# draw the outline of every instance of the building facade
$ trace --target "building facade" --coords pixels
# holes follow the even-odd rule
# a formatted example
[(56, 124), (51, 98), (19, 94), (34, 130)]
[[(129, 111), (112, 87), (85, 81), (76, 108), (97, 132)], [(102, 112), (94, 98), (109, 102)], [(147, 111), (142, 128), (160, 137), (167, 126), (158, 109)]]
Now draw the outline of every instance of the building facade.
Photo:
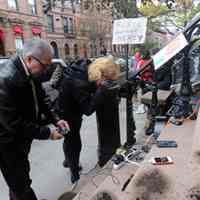
[(62, 5), (61, 1), (56, 1), (49, 11), (45, 15), (43, 11), (43, 1), (39, 0), (0, 0), (1, 7), (0, 10), (0, 56), (8, 56), (17, 53), (21, 51), (25, 40), (38, 37), (47, 40), (52, 46), (54, 50), (54, 56), (63, 58), (64, 59), (70, 57), (96, 57), (103, 53), (111, 51), (111, 33), (112, 19), (99, 11), (96, 14), (84, 11), (81, 6), (80, 1), (76, 1), (73, 8), (69, 0)]
[(0, 0), (0, 6), (1, 4), (0, 13), (0, 55), (3, 56), (7, 55), (8, 56), (16, 52), (20, 52), (23, 46), (24, 40), (36, 37), (46, 38), (46, 34), (43, 13), (41, 0), (5, 0)]
[(54, 5), (48, 12), (48, 13), (44, 15), (45, 20), (46, 28), (47, 39), (52, 46), (54, 50), (54, 56), (57, 57), (67, 58), (68, 57), (75, 57), (79, 56), (79, 45), (77, 40), (76, 21), (75, 13), (73, 11), (71, 6), (68, 2), (63, 5), (62, 6), (61, 1), (57, 1)]
[(83, 4), (80, 3), (80, 1), (74, 1), (73, 10), (70, 1), (66, 1), (63, 5), (60, 1), (56, 1), (53, 7), (48, 12), (45, 16), (47, 27), (47, 39), (54, 49), (55, 57), (60, 57), (64, 58), (73, 57), (96, 57), (104, 53), (111, 51), (111, 34), (112, 20), (111, 15), (105, 15), (105, 12), (102, 11), (100, 12), (93, 8), (92, 13), (90, 10), (84, 9)]

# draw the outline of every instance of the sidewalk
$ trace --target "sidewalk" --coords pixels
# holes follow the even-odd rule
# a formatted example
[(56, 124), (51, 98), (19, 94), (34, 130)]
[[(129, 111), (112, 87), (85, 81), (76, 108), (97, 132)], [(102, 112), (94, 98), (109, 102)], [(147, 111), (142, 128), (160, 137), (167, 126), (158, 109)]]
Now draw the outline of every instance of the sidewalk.
[[(31, 163), (31, 176), (33, 180), (32, 186), (34, 189), (39, 199), (44, 198), (48, 200), (57, 200), (59, 196), (65, 192), (71, 189), (69, 169), (63, 168), (62, 164), (64, 157), (62, 150), (62, 141), (35, 141), (32, 146), (30, 157)], [(76, 191), (78, 191), (89, 182), (91, 182), (91, 176), (95, 174), (98, 169), (96, 169), (89, 174), (87, 174), (90, 170), (94, 168), (97, 162), (97, 136), (96, 119), (95, 114), (89, 117), (84, 117), (83, 124), (81, 131), (82, 140), (83, 146), (81, 154), (81, 162), (83, 166), (83, 173), (86, 173), (86, 175), (82, 175), (81, 178), (80, 184)], [(120, 119), (121, 139), (122, 145), (125, 141), (126, 137), (126, 130), (125, 107), (125, 102), (123, 99), (120, 105)], [(135, 115), (137, 130), (137, 143), (141, 143), (144, 139), (143, 128), (144, 124), (145, 114), (139, 114)], [(0, 172), (0, 199), (4, 200), (8, 199), (8, 189)], [(101, 176), (101, 181), (106, 177)]]
[[(103, 169), (98, 167), (98, 166), (94, 168), (91, 168), (88, 173), (81, 175), (81, 179), (78, 184), (73, 190), (70, 186), (66, 188), (66, 193), (60, 196), (61, 197), (57, 200), (67, 200), (72, 199), (68, 197), (74, 194), (75, 193), (79, 193), (78, 198), (77, 195), (75, 199), (87, 199), (87, 195), (91, 192), (92, 194), (102, 182), (109, 176), (111, 176), (112, 167), (112, 163), (108, 162), (106, 166)], [(136, 134), (137, 141), (136, 145), (139, 144), (143, 144), (147, 137), (147, 136), (144, 135), (144, 128), (145, 118), (146, 114), (134, 114), (134, 117), (136, 121), (136, 125), (137, 129)], [(121, 139), (121, 143), (124, 144), (126, 140), (126, 114), (125, 109), (126, 109), (124, 100), (123, 99), (120, 105), (120, 123)], [(85, 147), (87, 150), (88, 146), (87, 142), (88, 136), (88, 134), (84, 134), (83, 141), (83, 143), (87, 144), (87, 145)], [(84, 167), (85, 168), (90, 163), (86, 163), (82, 162)], [(94, 146), (91, 150), (96, 152), (96, 146)], [(85, 162), (85, 159), (83, 159), (84, 155), (82, 153), (81, 160)], [(83, 125), (87, 127), (86, 123)], [(78, 192), (83, 191), (80, 193)], [(86, 190), (87, 192), (84, 191)]]

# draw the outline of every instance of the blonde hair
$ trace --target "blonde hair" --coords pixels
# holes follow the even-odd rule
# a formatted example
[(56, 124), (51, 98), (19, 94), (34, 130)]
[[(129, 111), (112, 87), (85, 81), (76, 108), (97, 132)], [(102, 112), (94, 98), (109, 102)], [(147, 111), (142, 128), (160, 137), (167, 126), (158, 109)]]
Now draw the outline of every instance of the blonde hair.
[(105, 80), (117, 80), (119, 76), (120, 70), (118, 65), (114, 63), (113, 59), (107, 58), (99, 58), (94, 61), (94, 62), (89, 65), (88, 72), (88, 76), (90, 81)]

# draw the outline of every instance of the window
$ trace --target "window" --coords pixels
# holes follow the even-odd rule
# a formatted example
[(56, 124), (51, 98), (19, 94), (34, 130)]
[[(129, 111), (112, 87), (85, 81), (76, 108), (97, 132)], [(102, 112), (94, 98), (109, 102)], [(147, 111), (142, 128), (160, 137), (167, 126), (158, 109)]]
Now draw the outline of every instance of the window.
[(15, 39), (16, 53), (19, 54), (23, 53), (22, 52), (23, 46), (23, 41), (22, 37), (19, 36), (15, 38)]
[(63, 19), (63, 27), (64, 25), (63, 29), (64, 27), (64, 33), (68, 33), (69, 32), (69, 28), (68, 19), (69, 18), (65, 17)]
[(84, 9), (87, 10), (90, 8), (90, 2), (88, 0), (84, 2)]
[(8, 0), (8, 6), (9, 8), (17, 10), (18, 9), (17, 4), (17, 0)]
[(37, 14), (36, 5), (36, 1), (34, 0), (28, 0), (28, 3), (29, 9), (31, 13), (31, 14), (36, 15)]
[(54, 32), (54, 28), (53, 17), (52, 15), (47, 15), (47, 25), (48, 23), (47, 30), (49, 32)]
[(69, 33), (73, 33), (74, 32), (73, 27), (73, 18), (69, 18)]
[(65, 55), (68, 56), (70, 55), (70, 49), (68, 44), (65, 44)]
[(75, 58), (78, 57), (78, 45), (76, 44), (74, 44), (74, 56)]
[(59, 52), (58, 47), (56, 42), (53, 41), (50, 43), (53, 48), (54, 52), (54, 58), (59, 58)]

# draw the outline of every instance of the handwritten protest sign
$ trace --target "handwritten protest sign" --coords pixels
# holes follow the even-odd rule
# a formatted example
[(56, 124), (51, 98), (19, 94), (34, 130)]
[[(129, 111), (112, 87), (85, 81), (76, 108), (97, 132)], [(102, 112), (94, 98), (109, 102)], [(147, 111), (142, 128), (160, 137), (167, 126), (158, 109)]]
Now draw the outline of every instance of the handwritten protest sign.
[(164, 64), (179, 52), (186, 46), (188, 45), (188, 43), (183, 33), (180, 33), (167, 45), (157, 53), (153, 56), (153, 60), (155, 68), (156, 69), (157, 69)]
[(114, 21), (113, 32), (113, 39), (112, 44), (141, 44), (145, 42), (146, 36), (147, 22), (147, 18), (141, 17), (139, 18), (132, 18), (116, 20)]

